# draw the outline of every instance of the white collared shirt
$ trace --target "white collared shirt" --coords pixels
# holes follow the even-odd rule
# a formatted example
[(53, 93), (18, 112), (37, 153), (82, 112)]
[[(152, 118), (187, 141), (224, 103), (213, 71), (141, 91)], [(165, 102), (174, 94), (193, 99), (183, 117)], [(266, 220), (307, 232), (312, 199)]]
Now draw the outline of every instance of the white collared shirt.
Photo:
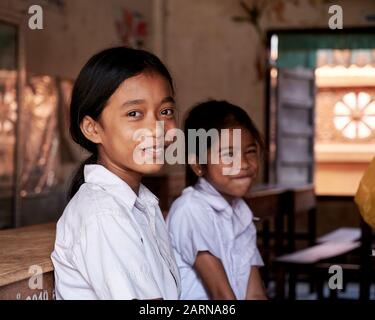
[(51, 256), (55, 270), (55, 287), (57, 299), (179, 299), (180, 279), (163, 216), (158, 205), (158, 199), (141, 183), (138, 197), (134, 192), (124, 181), (101, 165), (85, 165), (84, 170), (84, 176), (85, 182), (68, 204), (57, 224), (55, 247)]
[(256, 245), (256, 230), (252, 220), (253, 214), (243, 199), (235, 199), (231, 206), (209, 182), (203, 178), (199, 178), (197, 184), (184, 189), (183, 193), (172, 205), (167, 218), (167, 224), (171, 237), (172, 244), (181, 278), (181, 299), (193, 300), (210, 299), (201, 281), (193, 267), (198, 251), (208, 251), (221, 260), (232, 288), (237, 299), (245, 299), (250, 272), (252, 266), (263, 266), (263, 262)]

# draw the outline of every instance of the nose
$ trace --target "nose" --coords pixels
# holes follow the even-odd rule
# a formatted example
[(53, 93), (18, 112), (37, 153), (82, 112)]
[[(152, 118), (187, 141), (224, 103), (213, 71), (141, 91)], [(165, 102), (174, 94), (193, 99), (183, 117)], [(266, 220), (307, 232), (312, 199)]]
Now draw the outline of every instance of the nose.
[(146, 124), (148, 131), (151, 135), (152, 137), (156, 139), (156, 140), (161, 139), (164, 137), (164, 122), (157, 119), (154, 115), (150, 115), (147, 120)]

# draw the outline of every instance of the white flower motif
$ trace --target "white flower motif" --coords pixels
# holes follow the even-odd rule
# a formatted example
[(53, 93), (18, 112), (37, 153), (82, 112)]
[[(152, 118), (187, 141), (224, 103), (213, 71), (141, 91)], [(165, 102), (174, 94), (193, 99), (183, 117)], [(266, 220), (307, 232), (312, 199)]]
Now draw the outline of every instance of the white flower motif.
[(353, 92), (349, 92), (343, 96), (342, 100), (337, 102), (334, 107), (334, 124), (337, 130), (341, 131), (344, 137), (351, 139), (361, 139), (368, 138), (375, 129), (375, 102), (370, 95), (364, 92), (355, 93)]

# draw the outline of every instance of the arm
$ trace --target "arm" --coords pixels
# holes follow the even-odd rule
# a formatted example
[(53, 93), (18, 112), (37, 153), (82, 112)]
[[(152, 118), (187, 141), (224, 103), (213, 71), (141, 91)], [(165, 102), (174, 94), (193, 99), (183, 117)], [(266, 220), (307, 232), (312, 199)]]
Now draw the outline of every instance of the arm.
[(77, 267), (79, 265), (79, 270), (89, 283), (99, 299), (119, 299), (123, 300), (140, 299), (159, 299), (163, 297), (159, 291), (158, 287), (150, 269), (149, 262), (143, 252), (142, 243), (138, 234), (129, 222), (125, 215), (117, 214), (101, 214), (93, 217), (90, 222), (86, 224), (82, 231), (80, 242), (76, 247), (75, 255)]
[(221, 260), (216, 257), (207, 251), (200, 251), (197, 255), (195, 262), (193, 266), (202, 280), (203, 284), (209, 295), (212, 300), (235, 300), (236, 298), (233, 291), (231, 287), (222, 263)]
[(248, 283), (246, 296), (246, 300), (265, 300), (269, 299), (267, 298), (265, 290), (258, 267), (253, 266), (251, 269), (250, 275)]

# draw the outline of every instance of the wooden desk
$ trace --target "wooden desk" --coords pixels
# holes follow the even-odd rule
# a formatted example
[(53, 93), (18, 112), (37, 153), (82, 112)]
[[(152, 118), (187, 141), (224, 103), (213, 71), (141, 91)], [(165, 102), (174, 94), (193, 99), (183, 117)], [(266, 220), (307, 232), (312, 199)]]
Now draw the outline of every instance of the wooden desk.
[[(53, 267), (50, 255), (53, 249), (55, 238), (55, 223), (19, 228), (0, 231), (0, 299), (35, 300), (47, 300), (54, 299), (54, 286)], [(43, 286), (40, 288), (34, 288), (39, 284)]]
[(277, 215), (283, 205), (281, 196), (285, 193), (288, 189), (282, 186), (274, 185), (258, 185), (253, 188), (244, 198), (244, 199), (251, 208), (255, 216), (262, 218), (267, 217), (271, 217)]
[[(295, 247), (295, 239), (300, 238), (308, 240), (311, 245), (314, 244), (316, 233), (315, 229), (316, 225), (316, 200), (314, 190), (314, 186), (309, 184), (305, 185), (294, 185), (266, 184), (256, 186), (244, 199), (253, 211), (254, 215), (260, 218), (263, 222), (262, 238), (264, 237), (263, 232), (266, 231), (266, 237), (268, 236), (275, 239), (275, 254), (278, 255), (285, 253), (284, 251), (292, 252)], [(308, 214), (308, 231), (304, 234), (297, 234), (295, 230), (295, 217), (301, 213)], [(267, 234), (268, 225), (271, 220), (274, 225), (274, 231)], [(284, 239), (287, 239), (287, 249), (283, 247)], [(285, 227), (284, 220), (288, 221)]]
[[(281, 254), (283, 245), (284, 222), (284, 216), (283, 209), (285, 205), (284, 201), (286, 189), (284, 188), (272, 185), (257, 185), (250, 193), (244, 197), (244, 199), (253, 212), (254, 216), (260, 218), (260, 223), (261, 227), (258, 234), (261, 240), (260, 250), (264, 263), (264, 268), (262, 268), (262, 277), (264, 282), (267, 287), (271, 277), (271, 261), (273, 256)], [(275, 240), (273, 246), (271, 244), (271, 240)], [(271, 223), (273, 227), (271, 232)]]
[[(315, 242), (316, 213), (315, 209), (316, 205), (313, 185), (308, 184), (302, 185), (263, 184), (255, 186), (250, 193), (245, 196), (244, 199), (252, 210), (255, 216), (261, 218), (261, 229), (259, 233), (261, 240), (261, 251), (265, 266), (263, 269), (263, 278), (266, 285), (267, 285), (272, 273), (272, 262), (273, 258), (294, 250), (296, 237), (309, 240), (309, 244)], [(295, 228), (295, 217), (303, 212), (307, 213), (308, 217), (308, 231), (304, 234), (297, 234)], [(273, 239), (273, 246), (270, 244)], [(285, 247), (285, 241), (288, 243)], [(271, 224), (273, 225), (271, 232)]]
[[(285, 187), (276, 185), (258, 185), (247, 195), (243, 198), (252, 210), (255, 216), (260, 218), (262, 223), (262, 229), (260, 233), (262, 240), (262, 245), (265, 252), (265, 263), (268, 262), (270, 249), (270, 245), (269, 243), (271, 238), (275, 238), (275, 248), (274, 250), (276, 255), (281, 254), (282, 250), (284, 227), (284, 209), (286, 205), (285, 201), (287, 197), (285, 197), (287, 190)], [(270, 228), (270, 224), (272, 221), (274, 232), (271, 234)]]
[[(288, 190), (286, 202), (288, 204), (284, 210), (287, 210), (286, 214), (288, 221), (287, 233), (288, 245), (287, 252), (293, 252), (296, 248), (296, 240), (298, 239), (307, 240), (308, 245), (313, 246), (316, 240), (316, 205), (317, 207), (315, 191), (313, 185), (303, 185), (294, 187)], [(307, 215), (307, 231), (303, 233), (297, 233), (295, 224), (297, 215)]]

